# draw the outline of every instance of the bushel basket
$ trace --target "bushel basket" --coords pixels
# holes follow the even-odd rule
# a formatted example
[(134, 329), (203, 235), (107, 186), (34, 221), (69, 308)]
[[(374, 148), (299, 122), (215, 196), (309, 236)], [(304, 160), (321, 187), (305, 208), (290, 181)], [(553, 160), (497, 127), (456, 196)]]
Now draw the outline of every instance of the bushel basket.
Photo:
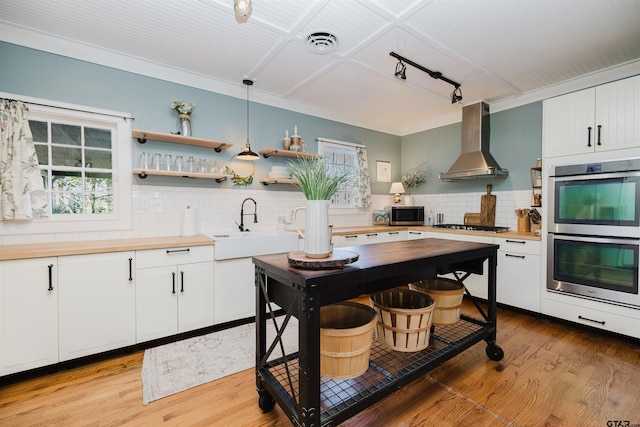
[(432, 297), (435, 303), (435, 307), (433, 319), (433, 324), (438, 325), (450, 325), (456, 323), (460, 320), (460, 309), (464, 294), (464, 287), (461, 283), (454, 280), (443, 278), (424, 279), (423, 280), (409, 284), (409, 288), (415, 291), (425, 293)]
[(432, 316), (435, 305), (433, 300), (429, 295), (402, 288), (395, 288), (370, 295), (371, 300), (378, 315), (378, 321), (376, 326), (377, 340), (397, 351), (406, 352), (414, 352), (428, 348), (432, 323)]

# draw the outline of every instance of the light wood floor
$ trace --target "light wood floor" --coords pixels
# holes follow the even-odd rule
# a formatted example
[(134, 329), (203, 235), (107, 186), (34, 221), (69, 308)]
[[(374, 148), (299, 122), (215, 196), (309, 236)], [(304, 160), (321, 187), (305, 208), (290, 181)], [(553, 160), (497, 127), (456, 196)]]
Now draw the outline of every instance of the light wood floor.
[[(553, 323), (507, 309), (499, 309), (498, 342), (504, 350), (505, 358), (499, 362), (490, 361), (485, 354), (485, 343), (480, 343), (343, 424), (349, 426), (606, 426), (608, 420), (627, 420), (631, 425), (640, 423), (640, 346), (636, 343), (558, 323)], [(286, 426), (291, 424), (278, 407), (265, 415), (258, 409), (254, 372), (249, 370), (143, 405), (140, 375), (143, 353), (138, 352), (0, 386), (0, 426), (106, 426), (121, 425), (144, 426)]]

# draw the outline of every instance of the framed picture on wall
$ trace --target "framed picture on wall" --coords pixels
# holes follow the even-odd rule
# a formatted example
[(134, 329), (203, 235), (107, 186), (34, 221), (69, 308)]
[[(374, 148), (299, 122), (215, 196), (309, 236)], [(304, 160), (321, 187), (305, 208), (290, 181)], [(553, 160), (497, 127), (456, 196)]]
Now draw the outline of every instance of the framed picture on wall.
[(378, 182), (391, 182), (391, 163), (388, 161), (380, 161), (376, 161), (377, 179)]

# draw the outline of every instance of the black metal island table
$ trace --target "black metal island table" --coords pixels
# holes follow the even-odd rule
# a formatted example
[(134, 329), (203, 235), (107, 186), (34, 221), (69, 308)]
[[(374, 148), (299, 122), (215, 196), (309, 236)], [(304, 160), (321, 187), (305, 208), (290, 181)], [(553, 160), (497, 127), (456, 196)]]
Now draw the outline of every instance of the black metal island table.
[[(504, 354), (496, 342), (496, 269), (498, 245), (437, 239), (416, 240), (355, 246), (338, 249), (358, 253), (360, 259), (339, 269), (311, 270), (290, 267), (286, 253), (254, 257), (256, 288), (256, 382), (259, 406), (265, 412), (270, 411), (277, 402), (295, 426), (332, 426), (344, 421), (480, 341), (487, 341), (486, 353), (491, 360), (501, 360)], [(369, 367), (363, 375), (349, 380), (334, 380), (320, 377), (320, 307), (439, 275), (454, 272), (462, 282), (470, 273), (482, 274), (484, 260), (488, 260), (488, 301), (486, 312), (475, 302), (481, 319), (463, 315), (457, 324), (433, 327), (429, 346), (421, 351), (409, 353), (395, 351), (374, 340), (371, 350)], [(291, 317), (298, 319), (298, 352), (286, 355), (281, 338), (285, 329), (290, 326)], [(275, 328), (276, 337), (268, 343), (266, 331), (270, 323)], [(285, 316), (275, 316), (275, 308), (284, 309)], [(280, 349), (281, 356), (273, 357), (275, 349)]]

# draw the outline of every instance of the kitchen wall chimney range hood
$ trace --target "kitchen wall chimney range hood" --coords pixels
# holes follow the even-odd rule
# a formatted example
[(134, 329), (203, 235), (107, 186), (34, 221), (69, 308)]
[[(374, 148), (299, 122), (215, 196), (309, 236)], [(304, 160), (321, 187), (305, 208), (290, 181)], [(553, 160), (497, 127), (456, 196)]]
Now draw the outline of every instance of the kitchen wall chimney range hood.
[(461, 154), (447, 172), (439, 174), (439, 179), (446, 182), (466, 179), (489, 178), (504, 178), (508, 176), (508, 170), (501, 168), (489, 152), (490, 127), (489, 122), (489, 105), (483, 102), (474, 104), (463, 107), (462, 116), (461, 149)]

